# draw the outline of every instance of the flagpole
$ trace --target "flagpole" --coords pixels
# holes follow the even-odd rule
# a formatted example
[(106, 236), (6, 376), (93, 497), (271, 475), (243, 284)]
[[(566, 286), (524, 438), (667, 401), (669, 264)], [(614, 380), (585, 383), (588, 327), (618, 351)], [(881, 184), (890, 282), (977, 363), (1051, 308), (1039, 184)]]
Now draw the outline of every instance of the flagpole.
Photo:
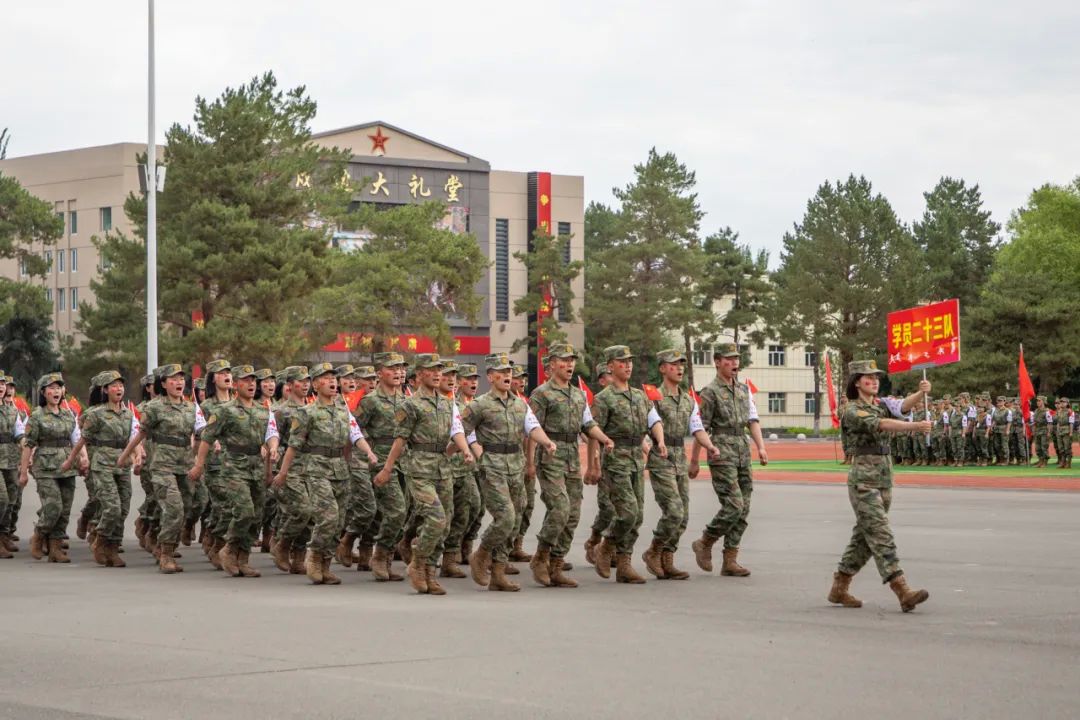
[[(931, 419), (927, 393), (923, 392), (923, 398), (925, 415), (925, 419), (929, 422)], [(926, 445), (929, 449), (931, 445), (931, 433), (927, 432), (925, 436), (926, 440)], [(922, 373), (923, 382), (927, 380), (926, 368), (923, 368)]]

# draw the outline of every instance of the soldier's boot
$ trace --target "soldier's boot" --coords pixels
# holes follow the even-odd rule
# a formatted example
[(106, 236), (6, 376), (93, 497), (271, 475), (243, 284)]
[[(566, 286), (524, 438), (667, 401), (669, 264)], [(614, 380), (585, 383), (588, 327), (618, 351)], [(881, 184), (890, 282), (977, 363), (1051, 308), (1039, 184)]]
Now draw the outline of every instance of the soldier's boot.
[(90, 546), (95, 563), (101, 566), (107, 566), (107, 555), (105, 549), (106, 542), (104, 537), (98, 535), (94, 537), (94, 541)]
[(11, 534), (2, 534), (0, 537), (0, 544), (9, 552), (16, 552), (20, 549)]
[(600, 533), (594, 530), (591, 533), (589, 538), (584, 542), (585, 555), (587, 562), (594, 565), (596, 564), (595, 555), (595, 548), (602, 541), (602, 537)]
[(472, 552), (473, 544), (473, 540), (463, 540), (461, 548), (460, 559), (460, 564), (465, 565), (469, 565)]
[(1046, 461), (1040, 458), (1038, 462), (1035, 465), (1036, 468), (1042, 468), (1046, 466)]
[(338, 545), (335, 551), (335, 558), (339, 564), (345, 567), (351, 567), (353, 562), (352, 555), (353, 546), (357, 538), (353, 533), (345, 532), (342, 536)]
[(214, 537), (214, 541), (207, 555), (209, 561), (215, 570), (223, 570), (223, 565), (221, 559), (221, 554), (226, 546), (224, 539), (216, 537)]
[(96, 539), (98, 535), (96, 525), (92, 522), (87, 525), (86, 539), (91, 548)]
[(397, 553), (403, 562), (410, 565), (412, 558), (412, 551), (411, 542), (405, 538), (402, 538), (397, 544), (395, 548)]
[(568, 572), (574, 570), (573, 564), (567, 561), (563, 557), (561, 568), (564, 572)]
[(59, 539), (50, 539), (48, 542), (49, 553), (48, 551), (48, 561), (55, 563), (70, 563), (70, 559), (64, 550), (63, 545), (63, 541)]
[(311, 548), (307, 548), (304, 558), (304, 567), (307, 577), (311, 580), (313, 584), (323, 584), (323, 575), (322, 556)]
[(458, 566), (458, 556), (456, 552), (444, 552), (442, 559), (440, 573), (440, 577), (459, 579), (467, 577), (466, 573)]
[(418, 593), (425, 594), (429, 592), (429, 584), (426, 567), (426, 563), (418, 564), (419, 558), (414, 554), (407, 567), (407, 573), (411, 585)]
[(225, 573), (232, 577), (241, 577), (239, 563), (239, 549), (231, 542), (225, 544), (223, 548), (218, 553), (218, 558)]
[(271, 525), (264, 525), (262, 529), (261, 537), (259, 542), (260, 552), (265, 553), (269, 553), (273, 540), (273, 530)]
[(661, 562), (666, 578), (671, 579), (684, 580), (689, 578), (689, 573), (674, 566), (674, 553), (670, 551), (664, 550), (661, 556)]
[(662, 542), (654, 537), (649, 547), (642, 554), (642, 559), (648, 571), (659, 579), (665, 579), (666, 575), (662, 563), (662, 555), (663, 551)]
[(376, 545), (370, 562), (371, 571), (374, 577), (377, 581), (384, 582), (389, 581), (390, 553), (382, 546)]
[(428, 593), (432, 595), (447, 595), (446, 591), (437, 580), (437, 576), (436, 567), (433, 565), (426, 565), (425, 568), (426, 577), (428, 588)]
[(634, 584), (644, 584), (647, 580), (638, 574), (631, 564), (631, 558), (630, 554), (618, 554), (616, 557), (617, 561), (616, 579), (618, 583)]
[(135, 535), (141, 547), (145, 548), (144, 538), (148, 530), (148, 524), (146, 520), (140, 516), (136, 519), (134, 527), (135, 529)]
[(249, 578), (261, 577), (261, 573), (255, 569), (250, 564), (250, 551), (245, 549), (238, 552), (238, 566), (241, 576)]
[(371, 564), (372, 550), (371, 544), (362, 541), (354, 555), (357, 571), (360, 572), (370, 571), (372, 568)]
[(490, 573), (490, 578), (487, 586), (490, 591), (497, 591), (516, 592), (520, 590), (520, 585), (505, 578), (505, 563), (492, 563)]
[(322, 556), (322, 570), (323, 584), (332, 585), (340, 585), (341, 581), (340, 578), (333, 574), (330, 569), (330, 565), (332, 557), (329, 553)]
[(119, 552), (120, 548), (118, 543), (110, 542), (106, 544), (107, 567), (121, 568), (126, 567), (126, 563), (120, 556)]
[(523, 537), (519, 537), (514, 540), (513, 548), (509, 554), (509, 559), (514, 562), (530, 562), (533, 556), (523, 550)]
[(180, 538), (180, 543), (185, 546), (189, 546), (192, 544), (193, 526), (193, 522), (189, 523), (185, 522), (181, 531)]
[(7, 537), (7, 534), (0, 534), (0, 559), (11, 559), (15, 557), (8, 548), (8, 545), (6, 541)]
[(890, 587), (896, 595), (900, 603), (902, 611), (906, 613), (912, 611), (917, 605), (926, 601), (929, 597), (929, 593), (925, 589), (913, 590), (907, 585), (905, 577), (901, 574), (893, 579), (889, 582)]
[(1066, 462), (1066, 468), (1071, 470), (1072, 466), (1072, 456), (1068, 456)]
[(504, 573), (508, 575), (516, 575), (520, 574), (520, 570), (510, 562), (508, 561), (504, 570)]
[(77, 524), (76, 533), (77, 537), (84, 540), (87, 538), (89, 521), (89, 517), (83, 514), (80, 514)]
[(545, 587), (549, 587), (553, 585), (549, 567), (552, 561), (550, 554), (550, 547), (544, 544), (540, 544), (529, 565), (535, 582)]
[(306, 574), (306, 550), (302, 547), (297, 548), (290, 548), (290, 574), (302, 575)]
[(30, 541), (30, 552), (33, 559), (37, 560), (44, 559), (46, 552), (46, 538), (36, 529), (35, 529)]
[(470, 559), (469, 567), (472, 578), (477, 585), (490, 587), (491, 579), (492, 557), (490, 552), (481, 543)]
[(181, 571), (174, 559), (171, 552), (165, 553), (164, 552), (159, 554), (159, 571), (164, 574), (174, 574)]
[(595, 549), (595, 569), (598, 575), (605, 579), (610, 578), (611, 572), (611, 564), (612, 558), (616, 555), (614, 542), (609, 538), (605, 537)]
[(559, 587), (574, 588), (578, 587), (578, 583), (568, 576), (564, 574), (565, 570), (565, 564), (562, 558), (551, 556), (549, 564), (549, 573), (551, 580), (552, 586)]
[(725, 576), (745, 577), (751, 575), (751, 571), (737, 563), (738, 548), (725, 548), (723, 551), (723, 561), (721, 574)]
[(392, 554), (387, 550), (386, 564), (386, 568), (389, 581), (394, 582), (399, 582), (404, 580), (406, 576), (396, 573), (393, 569), (393, 565)]
[(837, 571), (833, 577), (833, 584), (827, 598), (830, 603), (839, 604), (845, 607), (852, 608), (858, 608), (862, 607), (862, 601), (851, 595), (849, 591), (853, 576), (848, 574)]
[(151, 528), (147, 533), (145, 537), (145, 548), (148, 553), (150, 553), (156, 560), (160, 552), (158, 541), (157, 532)]
[(696, 562), (700, 569), (707, 572), (712, 572), (713, 568), (712, 557), (712, 546), (717, 542), (718, 538), (709, 535), (703, 532), (702, 537), (692, 543), (692, 549), (695, 555)]
[(289, 549), (285, 541), (275, 537), (271, 545), (270, 553), (274, 564), (276, 568), (285, 573), (289, 573), (291, 568), (290, 564)]

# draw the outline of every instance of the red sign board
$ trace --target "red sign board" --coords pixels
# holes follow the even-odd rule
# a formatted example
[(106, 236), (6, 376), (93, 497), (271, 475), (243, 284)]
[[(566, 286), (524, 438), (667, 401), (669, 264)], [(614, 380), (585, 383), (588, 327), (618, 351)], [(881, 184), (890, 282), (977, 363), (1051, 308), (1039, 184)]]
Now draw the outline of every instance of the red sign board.
[[(537, 177), (537, 195), (536, 202), (538, 231), (547, 235), (551, 234), (551, 220), (552, 216), (551, 199), (551, 172), (538, 172)], [(543, 304), (537, 313), (538, 336), (537, 341), (537, 381), (538, 385), (546, 381), (543, 359), (546, 353), (546, 339), (541, 328), (543, 321), (552, 315), (552, 300), (551, 283), (545, 283), (543, 290)]]
[(887, 324), (888, 372), (894, 373), (946, 365), (960, 360), (959, 300), (954, 299), (946, 301), (888, 313)]
[[(386, 344), (387, 349), (410, 353), (429, 353), (435, 351), (435, 345), (430, 337), (415, 335), (402, 335), (387, 339)], [(372, 337), (368, 335), (340, 333), (334, 343), (326, 345), (321, 349), (330, 352), (348, 352), (353, 351), (370, 352), (373, 346)], [(454, 354), (483, 356), (491, 353), (490, 336), (455, 336)]]

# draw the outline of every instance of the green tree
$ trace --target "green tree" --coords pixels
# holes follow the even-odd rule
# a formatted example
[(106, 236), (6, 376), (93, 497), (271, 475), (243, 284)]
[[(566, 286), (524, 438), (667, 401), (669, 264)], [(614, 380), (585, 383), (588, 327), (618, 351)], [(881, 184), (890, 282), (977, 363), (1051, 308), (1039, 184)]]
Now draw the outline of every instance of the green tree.
[[(27, 276), (43, 277), (48, 270), (42, 255), (34, 246), (38, 244), (45, 246), (54, 245), (64, 232), (63, 220), (56, 215), (51, 204), (39, 199), (24, 189), (14, 177), (0, 173), (0, 258), (17, 260)], [(3, 312), (10, 313), (11, 309), (7, 301), (0, 297)], [(0, 323), (5, 319), (0, 313)]]
[(545, 295), (549, 293), (551, 301), (544, 319), (530, 321), (528, 336), (515, 340), (512, 346), (513, 353), (527, 346), (532, 354), (537, 351), (531, 339), (539, 333), (548, 345), (558, 342), (565, 342), (568, 338), (560, 325), (574, 321), (575, 316), (572, 284), (585, 265), (582, 261), (565, 261), (572, 236), (568, 235), (555, 237), (538, 230), (534, 234), (532, 248), (528, 253), (516, 252), (513, 256), (527, 268), (527, 293), (515, 301), (513, 308), (514, 314), (523, 314), (535, 318), (545, 304)]
[(15, 378), (16, 383), (23, 392), (27, 391), (39, 376), (58, 367), (58, 357), (53, 346), (54, 335), (51, 327), (53, 308), (52, 304), (46, 297), (45, 288), (0, 277), (0, 294), (10, 305), (10, 312), (5, 313), (5, 320), (0, 326), (0, 367)]

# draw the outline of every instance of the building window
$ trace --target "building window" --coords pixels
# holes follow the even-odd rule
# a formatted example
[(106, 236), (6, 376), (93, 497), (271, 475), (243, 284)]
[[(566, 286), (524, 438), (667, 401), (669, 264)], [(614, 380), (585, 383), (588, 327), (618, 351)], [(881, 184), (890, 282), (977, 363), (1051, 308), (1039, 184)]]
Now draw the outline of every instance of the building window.
[(78, 310), (78, 288), (71, 288), (70, 291), (71, 305), (71, 309), (73, 312)]
[(65, 271), (65, 258), (66, 254), (64, 250), (57, 250), (57, 272), (61, 273)]
[(691, 356), (691, 363), (696, 366), (701, 366), (709, 364), (711, 360), (711, 345), (697, 340), (693, 345)]
[(111, 268), (111, 261), (106, 255), (101, 255), (99, 259), (99, 270), (106, 271)]
[(768, 366), (785, 366), (785, 361), (786, 349), (784, 345), (770, 345), (768, 348)]
[(65, 293), (65, 288), (57, 288), (57, 308), (60, 312), (66, 310)]
[[(562, 261), (567, 265), (571, 262), (570, 241), (571, 227), (571, 223), (559, 221), (557, 226), (558, 228), (558, 237), (566, 242), (562, 248)], [(566, 310), (560, 301), (558, 308), (558, 317), (559, 321), (566, 321)]]
[(804, 406), (804, 412), (808, 415), (814, 415), (816, 412), (816, 397), (814, 393), (805, 393)]
[(78, 271), (78, 260), (77, 249), (71, 249), (70, 253), (71, 253), (70, 271), (74, 273)]
[(496, 243), (495, 254), (495, 298), (496, 310), (495, 317), (496, 321), (509, 321), (509, 219), (496, 218), (495, 223), (495, 239)]
[(817, 367), (818, 361), (818, 356), (817, 352), (810, 350), (806, 350), (804, 354), (805, 367)]
[(786, 395), (783, 393), (778, 393), (770, 392), (768, 395), (768, 411), (773, 414), (782, 414), (786, 412)]
[(57, 217), (61, 222), (61, 223), (64, 227), (64, 230), (66, 233), (65, 216), (63, 211), (59, 211), (55, 213)]
[(45, 251), (43, 256), (46, 264), (47, 271), (51, 271), (52, 267), (53, 257), (52, 251)]
[(112, 227), (112, 207), (102, 207), (100, 210), (100, 221), (101, 231), (106, 232), (111, 231)]
[(47, 287), (46, 290), (46, 297), (47, 301), (51, 304), (53, 301), (53, 293), (52, 288)]
[(20, 258), (19, 265), (19, 270), (20, 276), (24, 276), (24, 277), (28, 274), (27, 269), (26, 258)]
[(73, 210), (69, 212), (70, 218), (70, 230), (71, 234), (78, 234), (78, 220), (77, 211)]

